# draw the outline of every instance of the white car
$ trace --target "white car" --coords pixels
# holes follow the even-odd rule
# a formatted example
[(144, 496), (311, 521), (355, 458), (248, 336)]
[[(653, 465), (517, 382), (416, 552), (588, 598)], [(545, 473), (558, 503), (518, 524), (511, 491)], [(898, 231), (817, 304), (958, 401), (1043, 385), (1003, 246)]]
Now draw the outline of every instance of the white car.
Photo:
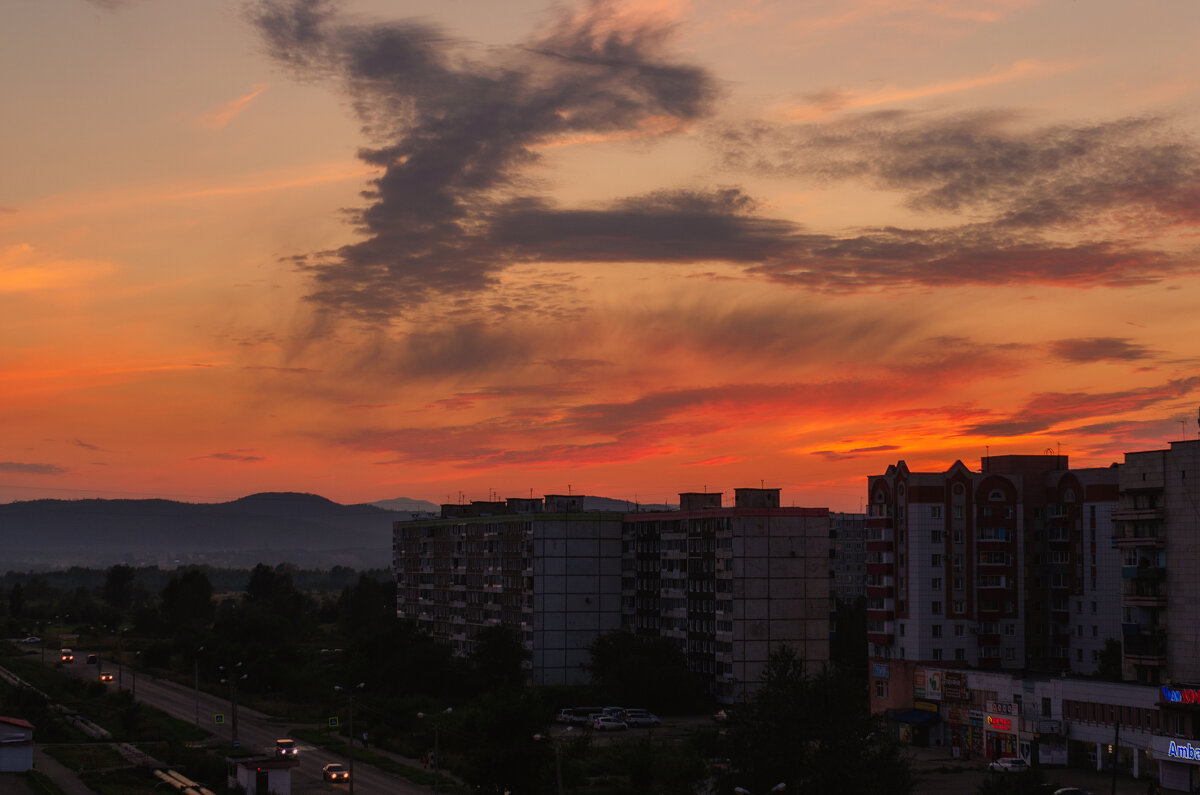
[(1019, 773), (1027, 771), (1029, 767), (1028, 763), (1024, 760), (1020, 758), (1003, 758), (990, 763), (988, 769), (991, 771), (1003, 773)]
[(597, 731), (623, 731), (628, 728), (627, 724), (614, 718), (606, 716), (598, 716), (593, 721), (593, 729)]
[(661, 721), (659, 717), (645, 710), (628, 710), (626, 715), (625, 722), (632, 727), (657, 727), (661, 725)]

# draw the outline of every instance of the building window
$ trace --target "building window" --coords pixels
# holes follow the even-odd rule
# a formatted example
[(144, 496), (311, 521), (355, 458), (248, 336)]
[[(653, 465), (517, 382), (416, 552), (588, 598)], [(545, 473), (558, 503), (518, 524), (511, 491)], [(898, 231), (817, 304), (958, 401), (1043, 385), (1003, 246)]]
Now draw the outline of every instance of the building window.
[(938, 648), (934, 648), (932, 654), (933, 652), (933, 661), (940, 661), (943, 659), (942, 654), (942, 649)]
[(1011, 648), (1005, 648), (1005, 660), (1010, 662), (1015, 660), (1015, 649)]
[(942, 506), (938, 505), (931, 505), (930, 508), (930, 517), (934, 519), (942, 519)]
[(957, 637), (962, 637), (964, 634), (964, 625), (960, 624), (954, 624), (954, 635)]
[(1007, 636), (1015, 636), (1015, 625), (1010, 623), (1004, 625), (1004, 634)]
[(932, 638), (942, 638), (942, 624), (932, 624)]
[(953, 512), (952, 515), (954, 519), (963, 519), (963, 505), (954, 505), (952, 509)]
[(931, 557), (931, 566), (938, 567), (942, 565), (942, 556), (939, 554), (933, 554)]
[(944, 534), (942, 530), (932, 530), (931, 533), (931, 542), (935, 544), (940, 544), (944, 543)]
[(888, 695), (888, 681), (883, 679), (877, 679), (875, 682), (875, 694), (877, 698), (886, 698)]
[(965, 649), (961, 648), (955, 648), (955, 661), (965, 661), (966, 657), (965, 653)]
[(931, 613), (934, 615), (941, 615), (943, 611), (943, 603), (940, 601), (933, 601), (931, 604)]
[(1077, 661), (1082, 663), (1083, 659), (1083, 649), (1077, 649)]
[(1097, 614), (1097, 602), (1093, 601), (1090, 603), (1091, 607), (1091, 612), (1093, 615)]
[(1092, 631), (1092, 637), (1094, 638), (1098, 638), (1098, 626), (1094, 625), (1091, 627)]
[(931, 578), (931, 590), (936, 591), (942, 591), (942, 578)]
[(956, 614), (961, 614), (965, 613), (965, 600), (954, 600), (952, 604), (953, 612)]

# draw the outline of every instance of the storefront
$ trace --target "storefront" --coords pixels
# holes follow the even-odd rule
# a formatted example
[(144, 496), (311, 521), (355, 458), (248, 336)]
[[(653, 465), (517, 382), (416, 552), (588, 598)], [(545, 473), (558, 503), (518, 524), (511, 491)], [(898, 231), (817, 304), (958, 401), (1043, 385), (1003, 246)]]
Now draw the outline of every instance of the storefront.
[(992, 759), (1018, 756), (1018, 721), (1019, 709), (1014, 703), (988, 702), (983, 721), (985, 733), (984, 745), (987, 758)]
[(1196, 792), (1200, 785), (1200, 745), (1183, 739), (1157, 736), (1152, 739), (1151, 751), (1158, 764), (1159, 782), (1164, 789)]

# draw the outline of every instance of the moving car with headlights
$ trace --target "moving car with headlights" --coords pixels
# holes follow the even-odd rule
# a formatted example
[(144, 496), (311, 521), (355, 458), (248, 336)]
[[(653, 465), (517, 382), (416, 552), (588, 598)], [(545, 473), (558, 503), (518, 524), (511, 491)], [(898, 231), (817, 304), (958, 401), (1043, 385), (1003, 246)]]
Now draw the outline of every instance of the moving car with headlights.
[(331, 763), (323, 766), (323, 776), (326, 781), (335, 782), (349, 782), (350, 774), (345, 766), (339, 763)]
[(99, 681), (105, 682), (113, 681), (114, 677), (111, 672), (103, 671), (99, 673)]
[(73, 651), (69, 648), (62, 648), (60, 652), (60, 658), (61, 662), (73, 662), (74, 658)]
[(298, 753), (298, 747), (293, 739), (276, 739), (275, 755), (282, 757), (295, 757)]

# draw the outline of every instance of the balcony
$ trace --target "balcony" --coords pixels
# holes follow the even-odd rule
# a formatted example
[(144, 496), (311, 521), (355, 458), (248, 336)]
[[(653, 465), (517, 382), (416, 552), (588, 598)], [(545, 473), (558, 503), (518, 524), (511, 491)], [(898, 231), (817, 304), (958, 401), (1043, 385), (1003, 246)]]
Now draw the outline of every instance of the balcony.
[(1131, 580), (1124, 583), (1122, 598), (1122, 607), (1166, 607), (1168, 590), (1166, 583), (1160, 582), (1137, 580)]
[(1126, 580), (1136, 580), (1152, 582), (1160, 582), (1166, 579), (1166, 571), (1164, 567), (1156, 566), (1145, 566), (1140, 565), (1126, 566), (1122, 566), (1122, 578)]
[(1116, 522), (1161, 521), (1164, 517), (1164, 512), (1162, 508), (1144, 508), (1124, 508), (1117, 510), (1112, 513), (1112, 520)]
[(1119, 527), (1114, 536), (1114, 541), (1117, 547), (1121, 548), (1140, 547), (1148, 547), (1163, 548), (1164, 540), (1158, 536), (1158, 526)]
[[(1167, 651), (1165, 634), (1160, 631), (1142, 631), (1135, 634), (1124, 634), (1123, 652), (1126, 662), (1137, 665), (1166, 666)], [(1131, 625), (1125, 624), (1124, 628), (1132, 627), (1139, 630), (1138, 625)]]

